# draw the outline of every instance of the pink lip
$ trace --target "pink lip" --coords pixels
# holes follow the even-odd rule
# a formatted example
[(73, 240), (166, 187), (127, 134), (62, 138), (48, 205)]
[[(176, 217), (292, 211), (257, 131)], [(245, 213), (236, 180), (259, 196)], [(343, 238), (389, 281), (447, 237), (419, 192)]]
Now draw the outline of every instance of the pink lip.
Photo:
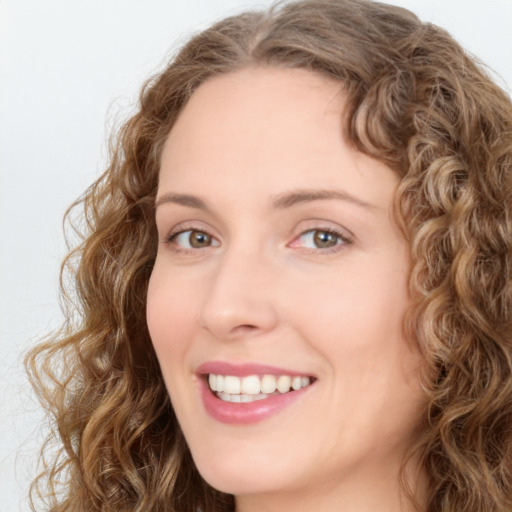
[(293, 403), (307, 392), (311, 386), (287, 393), (271, 396), (265, 399), (247, 403), (234, 403), (221, 400), (210, 390), (205, 376), (210, 373), (242, 377), (250, 375), (284, 375), (297, 376), (306, 374), (270, 366), (253, 364), (235, 365), (229, 363), (212, 361), (201, 365), (198, 369), (202, 400), (206, 411), (210, 416), (219, 422), (233, 424), (248, 424), (262, 421), (278, 413)]
[(199, 366), (196, 372), (198, 375), (215, 374), (228, 375), (240, 377), (243, 377), (251, 375), (283, 375), (296, 376), (309, 375), (309, 374), (267, 365), (255, 364), (239, 364), (241, 365), (218, 361), (209, 361)]
[(205, 380), (201, 378), (201, 393), (204, 406), (208, 414), (217, 421), (225, 423), (238, 424), (247, 424), (262, 421), (272, 416), (294, 402), (304, 394), (311, 386), (279, 395), (272, 396), (266, 399), (256, 401), (247, 403), (237, 403), (227, 402), (220, 399), (213, 394)]

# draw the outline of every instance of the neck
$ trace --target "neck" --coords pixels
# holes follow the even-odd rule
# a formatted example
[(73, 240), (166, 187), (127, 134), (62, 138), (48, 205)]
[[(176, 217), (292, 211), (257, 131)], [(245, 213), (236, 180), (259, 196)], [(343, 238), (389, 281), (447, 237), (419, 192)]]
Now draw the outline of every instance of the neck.
[(427, 478), (417, 470), (406, 470), (404, 474), (420, 507), (415, 506), (400, 483), (399, 470), (366, 467), (360, 471), (355, 471), (345, 478), (341, 478), (335, 482), (322, 480), (315, 485), (307, 485), (297, 488), (259, 494), (236, 496), (236, 512), (308, 512), (312, 510), (320, 510), (324, 512), (383, 512), (420, 512), (424, 510), (421, 506), (427, 485)]

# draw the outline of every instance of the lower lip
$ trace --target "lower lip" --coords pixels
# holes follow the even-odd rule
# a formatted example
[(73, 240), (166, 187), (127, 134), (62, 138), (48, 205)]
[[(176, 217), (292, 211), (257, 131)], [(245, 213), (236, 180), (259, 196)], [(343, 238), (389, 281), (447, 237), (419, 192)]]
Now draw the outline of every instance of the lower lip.
[(201, 378), (201, 390), (203, 403), (206, 410), (209, 415), (216, 420), (223, 423), (238, 424), (247, 424), (259, 422), (269, 418), (278, 413), (290, 405), (307, 392), (311, 385), (296, 391), (287, 392), (280, 395), (274, 395), (264, 399), (243, 403), (236, 403), (224, 401), (215, 396), (205, 381)]

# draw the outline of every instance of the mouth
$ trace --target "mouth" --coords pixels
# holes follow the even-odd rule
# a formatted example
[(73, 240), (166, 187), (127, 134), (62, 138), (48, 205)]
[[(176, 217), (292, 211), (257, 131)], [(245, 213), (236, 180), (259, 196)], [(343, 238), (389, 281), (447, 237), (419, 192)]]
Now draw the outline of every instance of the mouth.
[(229, 375), (209, 373), (205, 376), (210, 390), (216, 397), (225, 402), (238, 403), (248, 403), (267, 399), (271, 397), (292, 393), (308, 387), (314, 382), (314, 377), (303, 375), (288, 375), (284, 374), (280, 375), (269, 374), (259, 375), (249, 375), (241, 377)]
[(200, 384), (200, 392), (205, 410), (213, 419), (222, 423), (243, 425), (256, 423), (269, 419), (297, 402), (301, 402), (316, 382), (317, 378), (309, 374), (262, 364), (236, 364), (220, 361), (209, 361), (201, 365), (196, 371)]

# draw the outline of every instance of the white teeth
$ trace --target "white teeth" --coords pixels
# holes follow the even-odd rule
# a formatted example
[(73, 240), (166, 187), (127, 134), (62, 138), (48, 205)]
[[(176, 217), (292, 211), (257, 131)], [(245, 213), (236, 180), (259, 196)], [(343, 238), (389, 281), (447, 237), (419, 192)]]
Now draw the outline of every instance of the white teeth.
[(239, 378), (234, 376), (225, 376), (224, 379), (224, 387), (223, 391), (226, 393), (233, 394), (240, 394), (241, 388), (241, 382)]
[(275, 392), (277, 388), (276, 377), (273, 375), (264, 375), (261, 381), (261, 392), (264, 393), (271, 393)]
[(285, 393), (289, 391), (291, 386), (291, 377), (282, 375), (284, 376), (279, 376), (277, 380), (277, 388), (280, 393)]
[(213, 374), (209, 374), (208, 380), (210, 388), (213, 391), (218, 391), (217, 386), (217, 376)]
[(226, 393), (218, 393), (217, 395), (221, 400), (231, 402), (235, 402), (246, 403), (260, 400), (264, 399), (269, 396), (265, 394), (251, 395), (243, 394), (238, 395), (234, 395)]
[(261, 389), (260, 380), (258, 376), (255, 375), (251, 376), (245, 377), (241, 379), (241, 393), (246, 394), (255, 395), (260, 393)]
[(248, 402), (265, 398), (269, 395), (275, 393), (276, 389), (280, 393), (286, 393), (292, 390), (297, 391), (312, 384), (310, 378), (306, 376), (294, 376), (282, 375), (278, 376), (272, 375), (265, 375), (261, 377), (256, 375), (252, 375), (241, 378), (235, 376), (208, 374), (208, 380), (209, 386), (212, 391), (216, 392), (218, 397), (225, 401), (240, 402)]

